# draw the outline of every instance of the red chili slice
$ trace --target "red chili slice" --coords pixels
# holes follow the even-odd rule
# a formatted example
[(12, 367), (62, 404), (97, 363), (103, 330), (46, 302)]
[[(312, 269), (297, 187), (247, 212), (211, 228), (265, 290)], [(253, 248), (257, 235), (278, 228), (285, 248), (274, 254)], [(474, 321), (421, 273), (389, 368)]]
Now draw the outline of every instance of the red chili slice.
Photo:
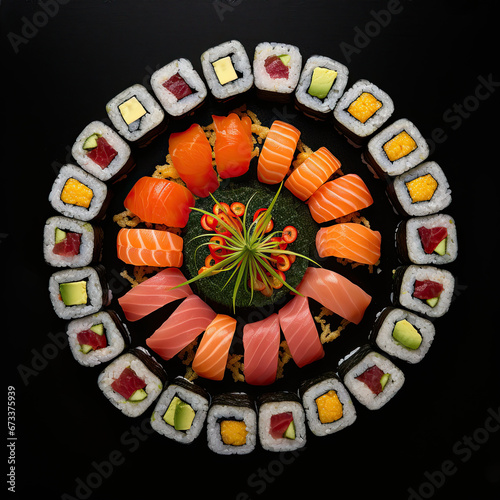
[[(259, 216), (264, 212), (267, 211), (267, 208), (260, 208), (255, 212), (253, 217), (253, 221), (256, 221)], [(268, 233), (271, 232), (274, 226), (274, 223), (272, 219), (270, 219), (264, 233)]]
[(287, 243), (280, 237), (272, 237), (270, 240), (270, 241), (279, 243), (278, 248), (281, 250), (285, 250), (287, 247)]
[(229, 216), (233, 214), (229, 205), (230, 204), (224, 203), (226, 202), (223, 202), (216, 204), (213, 207), (213, 212), (215, 215), (219, 215), (222, 213), (229, 215)]
[(282, 235), (283, 240), (287, 243), (291, 243), (295, 241), (297, 237), (298, 233), (297, 229), (293, 226), (289, 225), (290, 226), (286, 226), (283, 230)]
[(226, 253), (226, 249), (222, 248), (225, 244), (225, 239), (221, 236), (213, 236), (210, 240), (208, 247), (211, 255), (217, 259), (221, 260)]
[(232, 202), (230, 206), (231, 211), (238, 217), (244, 216), (243, 215), (245, 211), (245, 206), (243, 203), (239, 202)]
[(286, 271), (290, 269), (291, 265), (291, 263), (288, 257), (289, 256), (285, 254), (281, 254), (276, 257), (277, 265), (277, 269), (281, 271)]

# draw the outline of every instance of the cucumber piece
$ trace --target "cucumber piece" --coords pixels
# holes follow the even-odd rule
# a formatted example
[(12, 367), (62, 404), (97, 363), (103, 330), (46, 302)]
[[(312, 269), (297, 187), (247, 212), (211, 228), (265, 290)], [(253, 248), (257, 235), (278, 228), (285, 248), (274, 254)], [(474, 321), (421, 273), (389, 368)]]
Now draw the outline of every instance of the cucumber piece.
[(281, 60), (284, 65), (287, 66), (289, 65), (291, 58), (292, 57), (288, 54), (283, 54), (278, 56)]
[(62, 242), (66, 237), (66, 232), (58, 228), (56, 228), (55, 231), (55, 244)]
[(143, 389), (138, 389), (129, 397), (128, 401), (131, 402), (139, 402), (144, 400), (145, 398), (146, 400), (147, 395), (146, 391)]
[(80, 349), (83, 354), (87, 354), (88, 353), (92, 350), (93, 350), (92, 346), (85, 344), (81, 344), (81, 348)]
[(382, 389), (382, 391), (390, 379), (391, 378), (391, 374), (389, 373), (383, 373), (385, 374), (381, 377), (380, 382)]
[(296, 437), (296, 432), (295, 428), (294, 421), (292, 420), (289, 425), (284, 434), (283, 437), (290, 439), (295, 439)]
[(430, 307), (435, 307), (439, 300), (439, 297), (432, 297), (434, 298), (427, 299), (426, 302)]
[(94, 133), (85, 140), (83, 146), (82, 146), (84, 150), (89, 150), (93, 149), (97, 147), (97, 140), (100, 136), (99, 134), (95, 133)]
[(99, 335), (103, 335), (104, 333), (104, 327), (102, 323), (101, 324), (97, 324), (90, 327), (90, 330)]
[(445, 255), (446, 252), (447, 238), (446, 236), (437, 246), (434, 250), (434, 252), (441, 256)]

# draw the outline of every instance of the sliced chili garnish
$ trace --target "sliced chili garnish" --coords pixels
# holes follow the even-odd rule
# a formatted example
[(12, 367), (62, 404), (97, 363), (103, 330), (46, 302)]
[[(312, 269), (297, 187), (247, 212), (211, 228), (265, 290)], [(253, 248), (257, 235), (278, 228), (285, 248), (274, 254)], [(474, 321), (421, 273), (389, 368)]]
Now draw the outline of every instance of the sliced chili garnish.
[[(201, 218), (201, 225), (205, 230), (209, 231), (213, 229), (208, 223), (207, 220), (208, 217), (207, 214), (203, 214)], [(212, 220), (214, 218), (210, 216)]]
[(265, 286), (264, 282), (257, 278), (253, 280), (253, 283), (250, 279), (248, 282), (248, 286), (255, 291), (262, 291), (265, 287)]
[(208, 268), (213, 267), (216, 263), (220, 261), (220, 259), (218, 259), (211, 254), (207, 256), (205, 260), (205, 267)]
[(223, 247), (225, 243), (224, 237), (220, 236), (214, 236), (210, 238), (208, 247), (211, 255), (217, 259), (221, 260), (226, 253), (226, 251)]
[(243, 215), (245, 211), (245, 206), (243, 203), (239, 202), (232, 202), (230, 206), (231, 211), (238, 217), (244, 216)]
[(200, 274), (209, 269), (207, 268), (209, 267), (203, 266), (198, 270), (198, 274)]
[(298, 233), (297, 229), (293, 226), (289, 225), (290, 226), (286, 226), (283, 230), (282, 235), (283, 240), (287, 243), (291, 243), (295, 241), (297, 237)]
[(266, 273), (271, 284), (273, 289), (279, 289), (285, 284), (283, 283), (285, 280), (285, 276), (283, 272), (278, 270), (277, 272), (278, 276), (282, 279), (280, 279), (268, 272)]
[(279, 243), (278, 248), (281, 250), (285, 250), (287, 247), (287, 243), (280, 237), (273, 237), (269, 240), (271, 241)]
[(282, 271), (286, 271), (291, 268), (291, 264), (290, 260), (286, 254), (281, 254), (276, 257), (277, 265), (277, 269)]
[(213, 209), (213, 213), (216, 215), (220, 215), (221, 213), (225, 213), (230, 216), (232, 213), (230, 206), (226, 203), (225, 202), (221, 202), (219, 203), (214, 205)]
[[(262, 214), (268, 209), (266, 208), (260, 208), (255, 212), (253, 217), (253, 221), (256, 221), (258, 217)], [(274, 226), (274, 223), (272, 219), (270, 219), (266, 228), (263, 234), (271, 232)], [(260, 228), (259, 224), (258, 227)]]
[[(214, 228), (215, 232), (222, 235), (227, 237), (231, 236), (231, 233), (229, 229), (221, 222), (216, 220), (216, 224)], [(234, 225), (233, 221), (230, 216), (222, 212), (221, 212), (216, 216), (228, 226), (234, 227)]]

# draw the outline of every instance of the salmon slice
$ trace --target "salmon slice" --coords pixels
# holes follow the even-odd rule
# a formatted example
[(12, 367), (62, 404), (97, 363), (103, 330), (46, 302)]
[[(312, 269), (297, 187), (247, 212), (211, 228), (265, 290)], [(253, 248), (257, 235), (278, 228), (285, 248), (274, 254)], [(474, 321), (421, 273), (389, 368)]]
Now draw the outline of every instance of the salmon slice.
[(164, 224), (171, 227), (185, 227), (189, 218), (191, 207), (195, 207), (195, 200), (190, 191), (180, 184), (164, 179), (149, 177), (142, 177), (135, 184), (124, 200), (124, 206), (145, 222)]
[(237, 320), (225, 314), (217, 314), (216, 316), (206, 329), (195, 355), (192, 366), (193, 370), (200, 376), (212, 380), (222, 380), (224, 376), (229, 350), (236, 328)]
[(201, 197), (205, 197), (216, 191), (219, 185), (217, 175), (212, 164), (212, 149), (205, 133), (201, 126), (197, 124), (193, 124), (190, 128), (183, 132), (175, 133), (171, 134), (169, 140), (169, 151), (174, 166), (182, 180), (186, 183), (187, 188), (195, 195)]
[(278, 313), (280, 325), (285, 337), (293, 359), (297, 366), (302, 367), (324, 357), (324, 350), (320, 340), (316, 326), (309, 307), (308, 297), (296, 295), (293, 299), (288, 302)]
[(193, 341), (205, 330), (215, 317), (216, 313), (200, 298), (196, 295), (192, 294), (187, 297), (183, 301), (163, 324), (146, 340), (146, 344), (155, 352), (165, 360), (169, 360)]
[(292, 125), (275, 119), (269, 130), (260, 154), (257, 168), (258, 180), (263, 183), (268, 184), (275, 184), (280, 182), (284, 179), (290, 168), (301, 132)]
[(332, 220), (349, 214), (367, 207), (373, 203), (373, 199), (366, 185), (358, 175), (354, 174), (347, 174), (322, 185), (307, 201), (312, 216), (316, 222), (320, 223)]
[(330, 310), (334, 313), (351, 322), (357, 324), (362, 320), (365, 311), (371, 301), (371, 296), (365, 292), (359, 287), (343, 276), (330, 270), (323, 268), (308, 267), (300, 284), (296, 289), (304, 296), (311, 298)]
[(269, 317), (259, 321), (245, 324), (243, 331), (244, 361), (244, 371), (245, 381), (252, 385), (267, 385), (273, 383), (276, 378), (280, 340), (280, 334), (279, 319), (277, 314), (273, 313)]
[(178, 268), (169, 268), (160, 271), (155, 275), (129, 290), (126, 294), (119, 298), (118, 301), (128, 321), (136, 321), (144, 317), (167, 304), (171, 302), (185, 298), (193, 293), (189, 285), (178, 286), (187, 280)]
[(340, 258), (344, 258), (364, 264), (374, 264), (380, 259), (381, 235), (378, 231), (374, 231), (361, 224), (351, 223), (343, 223), (327, 227), (320, 228), (316, 236), (316, 247), (320, 257), (325, 257), (332, 256)]
[(235, 113), (231, 113), (226, 117), (212, 116), (216, 133), (216, 139), (214, 148), (215, 160), (218, 174), (223, 179), (240, 176), (246, 173), (249, 168), (253, 148), (251, 127), (252, 121), (247, 115), (241, 118)]
[(171, 232), (149, 229), (131, 229), (123, 228), (118, 232), (117, 239), (117, 250), (118, 258), (127, 264), (164, 267), (179, 267), (182, 265), (183, 257), (182, 251), (183, 247), (183, 238)]
[(307, 200), (319, 187), (327, 181), (330, 177), (341, 165), (339, 160), (325, 147), (321, 147), (307, 158), (302, 164), (291, 173), (285, 183), (285, 187), (289, 189), (294, 195), (303, 201)]

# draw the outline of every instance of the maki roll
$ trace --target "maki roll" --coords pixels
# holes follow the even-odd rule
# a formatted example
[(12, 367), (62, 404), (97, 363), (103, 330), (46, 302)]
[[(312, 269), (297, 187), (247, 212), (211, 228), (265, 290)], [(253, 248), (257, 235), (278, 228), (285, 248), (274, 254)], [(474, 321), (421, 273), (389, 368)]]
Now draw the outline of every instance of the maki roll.
[(60, 170), (54, 182), (51, 190), (49, 194), (49, 201), (53, 208), (63, 215), (85, 221), (90, 221), (104, 218), (110, 199), (110, 195), (105, 183), (99, 180), (79, 167), (69, 164), (65, 164)]
[(205, 85), (201, 78), (189, 60), (181, 58), (173, 61), (154, 72), (151, 78), (151, 86), (160, 103), (170, 116), (178, 118), (194, 113), (195, 110), (203, 104), (207, 95), (207, 90)]
[(336, 105), (334, 112), (335, 127), (356, 147), (363, 145), (369, 136), (376, 132), (390, 117), (394, 110), (394, 105), (390, 96), (368, 80), (363, 79), (357, 81), (350, 89), (345, 92)]
[(347, 84), (349, 71), (347, 67), (337, 61), (324, 56), (314, 55), (307, 60), (302, 71), (295, 93), (295, 106), (305, 114), (315, 119), (325, 120), (329, 117), (339, 99), (342, 95)]
[(100, 261), (102, 248), (103, 232), (101, 228), (90, 223), (61, 216), (53, 216), (46, 220), (43, 235), (43, 248), (45, 261), (50, 265), (54, 267), (83, 267), (95, 262)]
[(328, 372), (320, 376), (303, 382), (299, 389), (299, 394), (302, 400), (310, 430), (317, 436), (325, 436), (339, 431), (351, 425), (356, 419), (356, 411), (350, 395), (336, 374), (332, 372)]
[(161, 107), (143, 85), (135, 84), (120, 93), (109, 101), (106, 106), (106, 110), (113, 125), (122, 136), (127, 140), (136, 144), (140, 147), (146, 146), (148, 144), (165, 129), (166, 125), (165, 116)]
[(453, 275), (448, 271), (431, 266), (423, 266), (412, 265), (398, 267), (395, 272), (394, 281), (393, 303), (397, 306), (401, 306), (426, 316), (434, 318), (443, 316), (449, 309), (453, 296), (455, 281)]
[(154, 430), (167, 437), (182, 443), (190, 443), (198, 437), (203, 427), (206, 417), (210, 400), (209, 394), (202, 388), (189, 381), (182, 377), (178, 376), (174, 380), (161, 395), (157, 403), (151, 418), (151, 425)]
[(440, 265), (447, 264), (454, 261), (457, 257), (458, 253), (457, 231), (454, 219), (450, 215), (444, 214), (436, 214), (427, 216), (411, 218), (399, 224), (396, 231), (396, 245), (399, 257), (402, 262), (417, 264), (431, 264)]
[(404, 216), (424, 216), (438, 212), (446, 208), (451, 202), (451, 191), (446, 177), (440, 166), (436, 162), (430, 161), (422, 164), (396, 177), (388, 186), (387, 190), (389, 198), (397, 212)]
[(220, 102), (230, 99), (247, 91), (253, 86), (254, 80), (249, 59), (244, 47), (238, 40), (231, 40), (209, 49), (204, 52), (201, 57), (202, 69), (209, 88), (216, 99)]
[(371, 138), (364, 153), (364, 160), (375, 176), (381, 178), (399, 175), (410, 169), (426, 159), (429, 154), (429, 147), (425, 140), (415, 125), (407, 119), (400, 119), (384, 129)]
[(350, 393), (362, 404), (371, 410), (379, 409), (387, 403), (399, 390), (402, 386), (405, 378), (403, 372), (388, 359), (377, 352), (373, 351), (369, 345), (365, 345), (357, 348), (345, 358), (339, 362), (338, 371)]
[(293, 45), (281, 43), (274, 43), (262, 42), (257, 45), (254, 52), (253, 69), (257, 94), (258, 97), (266, 100), (275, 100), (281, 102), (288, 102), (290, 99), (298, 83), (302, 66), (302, 57), (299, 49)]
[(50, 298), (55, 312), (61, 319), (69, 319), (78, 318), (98, 312), (101, 308), (107, 306), (111, 301), (111, 295), (105, 277), (105, 270), (100, 264), (94, 267), (88, 266), (80, 268), (63, 270), (53, 273), (49, 280), (49, 290)]
[(246, 393), (233, 392), (220, 394), (214, 397), (207, 416), (207, 434), (208, 446), (213, 452), (224, 455), (237, 454), (246, 454), (251, 452), (255, 448), (257, 436), (257, 417), (253, 400)]
[(98, 378), (98, 386), (109, 401), (127, 416), (136, 417), (142, 414), (156, 399), (160, 395), (167, 378), (166, 373), (158, 362), (143, 347), (138, 347), (123, 354), (110, 363), (100, 374)]
[(296, 394), (288, 392), (265, 393), (259, 398), (258, 405), (258, 420), (259, 438), (262, 448), (269, 451), (288, 451), (302, 448), (306, 443), (306, 436), (305, 413), (299, 398)]
[(105, 124), (99, 121), (93, 121), (83, 129), (77, 138), (72, 148), (72, 155), (80, 166), (85, 170), (97, 178), (103, 181), (116, 181), (123, 177), (134, 167), (135, 163), (131, 155), (130, 147), (118, 134)]
[(435, 330), (434, 325), (429, 320), (411, 312), (400, 308), (388, 307), (380, 312), (376, 320), (372, 331), (370, 337), (380, 349), (390, 355), (398, 358), (412, 364), (417, 363), (423, 359), (430, 347), (434, 338)]
[(130, 343), (130, 334), (116, 313), (112, 310), (108, 310), (73, 320), (67, 326), (67, 332), (70, 348), (74, 358), (83, 366), (94, 366), (111, 360), (120, 354)]

